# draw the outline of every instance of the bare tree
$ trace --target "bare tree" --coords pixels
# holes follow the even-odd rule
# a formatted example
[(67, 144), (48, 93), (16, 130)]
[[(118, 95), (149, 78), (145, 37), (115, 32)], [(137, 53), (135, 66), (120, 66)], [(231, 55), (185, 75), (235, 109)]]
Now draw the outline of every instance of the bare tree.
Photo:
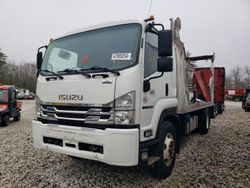
[(36, 67), (34, 63), (30, 62), (26, 62), (18, 65), (13, 62), (10, 62), (3, 65), (2, 80), (4, 81), (1, 81), (5, 84), (15, 85), (20, 88), (28, 89), (34, 92), (35, 91), (36, 83)]
[(225, 78), (225, 88), (228, 89), (234, 87), (234, 85), (232, 79), (230, 75), (226, 75)]
[(245, 80), (246, 86), (249, 87), (250, 87), (250, 66), (244, 66)]
[(242, 79), (241, 80), (242, 76), (241, 74), (242, 72), (242, 68), (238, 65), (236, 66), (234, 66), (232, 70), (231, 68), (230, 75), (230, 76), (232, 80), (235, 87), (235, 88), (239, 88), (240, 84)]
[(2, 52), (1, 51), (1, 47), (0, 50), (0, 84), (2, 80), (3, 75), (2, 77), (2, 67), (5, 63), (6, 65), (6, 60), (7, 56)]

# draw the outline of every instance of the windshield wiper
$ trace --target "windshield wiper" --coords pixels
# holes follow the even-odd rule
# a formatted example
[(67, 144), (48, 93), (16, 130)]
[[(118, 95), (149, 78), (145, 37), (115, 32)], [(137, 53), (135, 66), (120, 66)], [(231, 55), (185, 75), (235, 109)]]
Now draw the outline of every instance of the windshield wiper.
[(88, 73), (82, 72), (82, 70), (72, 69), (67, 69), (69, 68), (66, 69), (61, 71), (57, 71), (60, 73), (65, 72), (66, 73), (70, 73), (81, 74), (88, 78), (92, 78), (91, 77)]
[[(59, 75), (52, 71), (46, 70), (41, 70), (38, 72), (45, 72), (50, 73), (55, 76), (59, 78), (61, 81), (63, 78), (63, 76)], [(45, 76), (49, 76), (51, 75), (47, 75)]]
[(79, 69), (82, 71), (92, 71), (92, 70), (96, 72), (96, 71), (99, 72), (110, 72), (118, 76), (120, 76), (120, 72), (117, 70), (110, 69), (105, 67), (95, 66), (92, 67), (88, 69)]

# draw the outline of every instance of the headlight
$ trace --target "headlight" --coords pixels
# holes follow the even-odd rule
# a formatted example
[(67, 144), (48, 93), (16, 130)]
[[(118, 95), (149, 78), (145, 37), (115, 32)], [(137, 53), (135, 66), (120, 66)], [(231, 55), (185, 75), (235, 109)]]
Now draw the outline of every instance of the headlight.
[(115, 100), (115, 116), (114, 121), (115, 119), (115, 124), (123, 124), (130, 125), (134, 124), (134, 120), (135, 104), (135, 91), (130, 92), (120, 97)]
[(5, 111), (5, 108), (0, 108), (0, 112), (1, 112)]
[(126, 94), (120, 97), (115, 100), (115, 109), (118, 110), (135, 110), (135, 91), (133, 91), (131, 92)]
[(134, 124), (134, 111), (116, 111), (115, 114), (115, 124), (124, 124), (129, 125)]

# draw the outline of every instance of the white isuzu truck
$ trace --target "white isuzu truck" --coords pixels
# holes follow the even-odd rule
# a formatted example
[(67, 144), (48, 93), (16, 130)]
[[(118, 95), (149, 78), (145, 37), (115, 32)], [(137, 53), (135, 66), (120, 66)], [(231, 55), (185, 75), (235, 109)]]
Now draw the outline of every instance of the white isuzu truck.
[[(49, 44), (38, 49), (37, 60), (38, 77), (37, 82), (37, 117), (32, 121), (34, 143), (34, 147), (61, 153), (69, 156), (99, 161), (112, 165), (123, 166), (133, 166), (140, 165), (149, 167), (152, 172), (156, 177), (165, 178), (170, 175), (174, 167), (176, 155), (179, 151), (179, 140), (182, 135), (186, 135), (195, 130), (202, 134), (206, 134), (209, 128), (210, 120), (210, 109), (213, 105), (213, 65), (214, 55), (191, 57), (187, 56), (182, 42), (179, 36), (181, 25), (180, 19), (170, 20), (170, 27), (167, 31), (163, 25), (154, 22), (154, 18), (150, 17), (142, 22), (134, 20), (119, 22), (114, 22), (82, 29), (52, 40)], [(195, 71), (199, 60), (211, 60), (211, 81), (209, 85), (203, 84), (201, 75)]]

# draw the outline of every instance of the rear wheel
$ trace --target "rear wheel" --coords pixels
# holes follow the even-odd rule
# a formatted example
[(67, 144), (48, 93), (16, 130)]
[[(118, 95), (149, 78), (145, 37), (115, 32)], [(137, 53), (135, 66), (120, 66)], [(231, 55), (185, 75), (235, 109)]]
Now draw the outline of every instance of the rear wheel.
[(214, 104), (214, 106), (210, 107), (210, 116), (211, 118), (215, 118), (217, 116), (218, 112), (217, 108)]
[(160, 141), (156, 149), (156, 153), (160, 158), (154, 165), (152, 168), (152, 174), (156, 177), (161, 179), (166, 178), (171, 175), (173, 169), (175, 164), (177, 148), (177, 138), (176, 131), (174, 125), (170, 122), (165, 122), (160, 128), (160, 133), (159, 138), (160, 136)]
[(17, 114), (18, 115), (13, 117), (14, 121), (20, 121), (21, 116), (20, 112)]
[(2, 118), (1, 125), (2, 126), (4, 127), (9, 125), (9, 116), (8, 115), (4, 115)]
[(222, 114), (223, 110), (223, 108), (222, 104), (218, 104), (218, 109), (217, 107), (218, 111), (218, 114)]
[(208, 109), (205, 109), (201, 111), (198, 116), (198, 130), (200, 134), (207, 134), (209, 130), (210, 123), (209, 112), (208, 114)]

